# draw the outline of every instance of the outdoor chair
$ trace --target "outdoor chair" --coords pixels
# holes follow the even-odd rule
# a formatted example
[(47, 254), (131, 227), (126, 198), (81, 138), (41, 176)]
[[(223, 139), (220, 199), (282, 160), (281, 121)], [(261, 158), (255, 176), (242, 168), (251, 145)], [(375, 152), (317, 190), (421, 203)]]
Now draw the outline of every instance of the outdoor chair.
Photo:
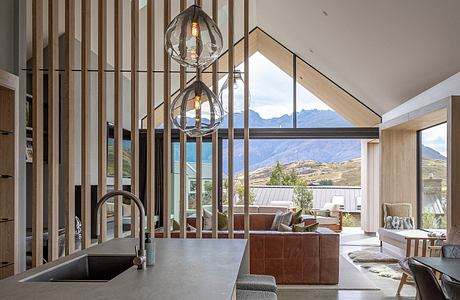
[(429, 246), (433, 246), (439, 238), (437, 237), (420, 237), (414, 238), (410, 237), (406, 237), (406, 251), (405, 258), (399, 261), (399, 264), (401, 268), (403, 273), (397, 291), (396, 295), (400, 295), (403, 286), (406, 284), (409, 277), (414, 277), (408, 263), (410, 257), (413, 256), (423, 256), (421, 257), (431, 256), (431, 249), (429, 249)]

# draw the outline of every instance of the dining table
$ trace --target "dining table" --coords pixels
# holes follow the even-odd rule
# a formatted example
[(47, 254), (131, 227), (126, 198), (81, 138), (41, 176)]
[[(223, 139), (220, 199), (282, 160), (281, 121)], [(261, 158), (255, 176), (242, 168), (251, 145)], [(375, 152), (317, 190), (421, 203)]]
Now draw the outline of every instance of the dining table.
[(413, 259), (422, 264), (433, 269), (434, 270), (440, 273), (447, 275), (453, 279), (460, 281), (460, 259), (456, 258), (432, 257), (420, 257), (416, 256), (418, 257), (413, 257)]

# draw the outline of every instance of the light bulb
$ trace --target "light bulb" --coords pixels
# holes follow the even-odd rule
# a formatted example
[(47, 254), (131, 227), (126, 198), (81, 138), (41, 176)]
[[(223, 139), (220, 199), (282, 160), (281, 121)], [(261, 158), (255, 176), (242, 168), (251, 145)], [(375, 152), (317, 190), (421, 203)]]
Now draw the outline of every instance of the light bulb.
[(192, 21), (191, 26), (191, 33), (193, 37), (198, 37), (200, 32), (200, 28), (198, 22), (194, 21)]
[(197, 58), (196, 48), (192, 48), (191, 51), (191, 58), (194, 60), (198, 59)]
[(201, 107), (201, 96), (197, 95), (195, 98), (194, 106), (195, 110), (199, 110)]

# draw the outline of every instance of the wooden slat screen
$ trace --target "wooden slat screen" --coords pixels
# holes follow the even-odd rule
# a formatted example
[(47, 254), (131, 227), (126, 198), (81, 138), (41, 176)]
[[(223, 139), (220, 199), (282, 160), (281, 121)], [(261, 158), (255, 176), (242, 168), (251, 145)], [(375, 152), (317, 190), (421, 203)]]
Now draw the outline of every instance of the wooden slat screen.
[(66, 0), (65, 17), (65, 74), (63, 116), (63, 127), (64, 132), (63, 137), (64, 167), (64, 176), (65, 180), (64, 184), (65, 214), (65, 251), (66, 255), (73, 253), (75, 249), (75, 194), (74, 167), (75, 169), (74, 147), (74, 129), (75, 109), (74, 104), (75, 100), (74, 93), (74, 75), (72, 71), (74, 67), (75, 27), (75, 0)]
[(245, 238), (249, 238), (249, 199), (250, 191), (249, 168), (249, 0), (244, 0), (244, 77), (245, 81), (244, 88), (244, 155), (244, 234)]
[(81, 103), (81, 200), (82, 234), (82, 249), (88, 248), (91, 244), (91, 169), (90, 165), (91, 145), (91, 127), (90, 123), (91, 119), (90, 98), (91, 83), (89, 70), (90, 66), (91, 50), (91, 4), (90, 0), (81, 0), (81, 33), (82, 37), (81, 46)]
[(52, 261), (58, 258), (58, 245), (59, 213), (59, 129), (59, 89), (58, 72), (57, 72), (59, 60), (58, 19), (58, 0), (49, 0), (48, 3), (48, 68), (48, 111), (49, 115), (48, 120), (48, 208), (48, 260)]
[(234, 74), (233, 70), (234, 66), (234, 39), (234, 4), (233, 0), (228, 0), (228, 78), (231, 80), (228, 80), (228, 159), (228, 180), (227, 184), (228, 208), (228, 234), (229, 238), (234, 238), (234, 227), (233, 192), (234, 162), (233, 164), (234, 150), (234, 119), (233, 121), (234, 108), (233, 99), (234, 95), (233, 88), (233, 80)]
[[(165, 49), (163, 63), (164, 71), (164, 82), (163, 88), (164, 90), (163, 121), (163, 169), (164, 173), (163, 180), (163, 222), (164, 238), (170, 238), (170, 218), (171, 214), (170, 207), (170, 181), (171, 159), (171, 126), (169, 116), (170, 103), (171, 99), (170, 68), (170, 58)], [(165, 32), (169, 23), (171, 15), (170, 0), (164, 0), (164, 32)]]
[(43, 74), (41, 70), (43, 67), (43, 0), (33, 0), (32, 7), (33, 40), (32, 51), (33, 51), (32, 72), (33, 80), (32, 85), (33, 107), (33, 124), (33, 139), (32, 198), (32, 264), (34, 267), (42, 264), (43, 260)]
[(148, 122), (147, 129), (147, 197), (147, 221), (148, 231), (152, 233), (154, 232), (155, 227), (154, 223), (155, 209), (155, 118), (154, 81), (154, 73), (153, 73), (155, 64), (154, 45), (155, 47), (154, 38), (155, 26), (154, 17), (155, 13), (154, 0), (148, 0), (147, 7), (147, 118)]
[[(212, 135), (212, 192), (211, 196), (212, 210), (212, 237), (217, 239), (218, 235), (218, 188), (219, 184), (218, 179), (218, 133), (216, 130)], [(212, 83), (213, 91), (217, 96), (219, 95), (218, 74), (218, 61), (213, 63), (212, 74)], [(214, 21), (218, 24), (218, 0), (212, 0), (212, 16)]]

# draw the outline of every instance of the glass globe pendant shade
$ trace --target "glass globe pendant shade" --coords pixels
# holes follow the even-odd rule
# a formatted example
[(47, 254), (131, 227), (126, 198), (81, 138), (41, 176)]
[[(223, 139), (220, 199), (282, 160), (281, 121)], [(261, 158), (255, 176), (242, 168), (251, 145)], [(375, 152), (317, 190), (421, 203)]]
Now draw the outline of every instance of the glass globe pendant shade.
[(177, 16), (170, 22), (165, 33), (165, 49), (172, 58), (184, 67), (190, 67), (205, 68), (215, 61), (219, 56), (223, 47), (223, 42), (222, 35), (216, 23), (197, 5), (192, 5)]
[(217, 97), (203, 82), (198, 80), (186, 88), (176, 97), (172, 103), (170, 113), (170, 119), (175, 126), (186, 133), (189, 137), (199, 137), (210, 134), (214, 131), (222, 124), (223, 118), (223, 109), (221, 104)]
[[(242, 113), (244, 110), (244, 87), (245, 83), (243, 79), (243, 75), (241, 71), (237, 70), (234, 70), (233, 75), (233, 113)], [(221, 89), (219, 94), (219, 98), (223, 106), (225, 112), (229, 112), (228, 101), (228, 83), (230, 76), (228, 76), (224, 83)], [(250, 102), (251, 96), (249, 92), (249, 104)]]

